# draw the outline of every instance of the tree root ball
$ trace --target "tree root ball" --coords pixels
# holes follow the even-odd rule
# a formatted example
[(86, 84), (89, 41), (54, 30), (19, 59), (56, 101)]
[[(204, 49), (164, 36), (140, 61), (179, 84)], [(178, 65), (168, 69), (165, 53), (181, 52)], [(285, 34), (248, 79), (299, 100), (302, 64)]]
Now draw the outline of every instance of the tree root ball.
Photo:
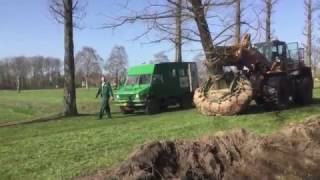
[[(211, 87), (210, 88), (205, 88), (206, 83), (205, 83), (195, 91), (194, 98), (194, 103), (199, 112), (205, 115), (211, 116), (222, 115), (233, 115), (238, 114), (244, 111), (247, 107), (251, 100), (252, 96), (252, 89), (250, 81), (244, 77), (239, 77), (234, 83), (234, 87), (227, 89), (215, 89)], [(206, 91), (205, 89), (210, 89)]]

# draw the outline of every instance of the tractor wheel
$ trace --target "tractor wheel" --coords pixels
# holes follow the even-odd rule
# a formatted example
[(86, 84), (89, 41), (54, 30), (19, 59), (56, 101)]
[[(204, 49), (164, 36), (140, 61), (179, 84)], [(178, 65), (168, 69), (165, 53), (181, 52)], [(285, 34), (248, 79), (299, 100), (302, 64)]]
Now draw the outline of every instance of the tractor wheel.
[(290, 90), (290, 84), (288, 79), (287, 76), (283, 76), (282, 75), (278, 76), (270, 77), (264, 82), (263, 91), (264, 95), (263, 97), (264, 103), (263, 105), (266, 110), (278, 110), (285, 109), (287, 108), (289, 104)]
[(152, 115), (150, 114), (155, 114), (160, 112), (160, 105), (158, 101), (154, 98), (148, 98), (146, 104), (145, 110), (145, 114)]
[(134, 109), (132, 109), (122, 106), (120, 106), (120, 109), (123, 114), (130, 114), (134, 112)]
[(214, 89), (215, 86), (210, 78), (199, 88), (196, 91), (194, 95), (194, 103), (198, 110), (200, 112), (205, 115), (211, 116), (222, 115), (233, 115), (238, 114), (244, 111), (248, 106), (251, 100), (252, 94), (252, 89), (250, 81), (244, 76), (239, 76), (234, 79), (229, 88), (225, 89)]
[(313, 81), (311, 77), (309, 76), (304, 76), (302, 77), (298, 77), (295, 81), (295, 90), (293, 99), (296, 104), (305, 105), (311, 104), (312, 103), (313, 95)]

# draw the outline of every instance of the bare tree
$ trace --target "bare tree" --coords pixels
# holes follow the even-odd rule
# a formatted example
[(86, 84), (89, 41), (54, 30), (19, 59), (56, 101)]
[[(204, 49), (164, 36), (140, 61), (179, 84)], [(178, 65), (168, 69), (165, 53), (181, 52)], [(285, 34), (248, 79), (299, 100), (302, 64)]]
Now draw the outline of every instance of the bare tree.
[(176, 0), (176, 27), (175, 44), (175, 51), (176, 49), (175, 56), (175, 61), (178, 62), (182, 62), (182, 0)]
[(168, 57), (165, 53), (165, 51), (161, 51), (153, 55), (154, 56), (153, 60), (150, 61), (150, 64), (154, 64), (166, 62), (169, 62), (169, 58)]
[(81, 71), (84, 73), (85, 83), (86, 88), (89, 89), (89, 85), (88, 83), (90, 75), (97, 72), (101, 72), (100, 65), (99, 65), (102, 60), (102, 59), (98, 54), (95, 49), (94, 49), (90, 47), (84, 47), (76, 54), (75, 58), (76, 62), (76, 72)]
[(318, 75), (318, 70), (320, 55), (320, 47), (318, 46), (313, 46), (312, 51), (312, 62), (313, 66), (312, 68), (314, 69), (312, 69), (314, 77), (317, 77)]
[(30, 57), (20, 56), (15, 57), (8, 57), (0, 60), (0, 89), (15, 89), (19, 92), (23, 89), (34, 89), (49, 88), (53, 88), (60, 84), (61, 78), (61, 61), (57, 58), (38, 56)]
[[(113, 23), (105, 25), (104, 28), (116, 28), (125, 24), (130, 23), (144, 22), (146, 30), (134, 39), (139, 39), (151, 33), (155, 32), (159, 32), (161, 34), (153, 37), (156, 37), (150, 43), (157, 43), (167, 41), (174, 44), (175, 50), (175, 62), (182, 62), (182, 47), (185, 41), (194, 40), (193, 36), (198, 34), (191, 28), (187, 27), (186, 22), (192, 19), (191, 15), (186, 8), (187, 0), (166, 0), (162, 1), (146, 1), (146, 7), (141, 10), (137, 12), (130, 9), (130, 14), (114, 18), (113, 19)], [(128, 2), (125, 7), (127, 9)]]
[(313, 45), (312, 41), (313, 37), (313, 19), (314, 13), (317, 9), (314, 5), (313, 0), (304, 0), (304, 4), (306, 17), (306, 29), (304, 34), (306, 37), (306, 42), (307, 40), (306, 47), (306, 56), (307, 64), (313, 69), (312, 57)]
[(55, 19), (60, 23), (64, 23), (64, 46), (65, 50), (64, 61), (64, 104), (63, 115), (68, 116), (77, 115), (78, 113), (76, 105), (75, 77), (74, 53), (73, 32), (73, 28), (77, 25), (74, 22), (74, 18), (82, 19), (84, 15), (84, 11), (85, 6), (81, 6), (79, 0), (50, 0), (51, 3), (49, 7), (52, 14)]
[(121, 79), (124, 78), (127, 68), (128, 64), (128, 57), (124, 46), (116, 46), (118, 45), (114, 46), (107, 60), (105, 65), (105, 69), (110, 76), (114, 79), (117, 87), (119, 86), (120, 82)]
[(266, 41), (271, 41), (272, 36), (271, 27), (272, 19), (271, 21), (274, 5), (279, 1), (277, 0), (263, 0), (263, 1), (265, 5), (265, 28), (264, 26), (265, 30), (265, 35)]
[(241, 39), (241, 12), (242, 14), (241, 7), (241, 0), (236, 0), (235, 7), (235, 34), (236, 43), (240, 43)]
[(209, 72), (213, 75), (219, 76), (224, 73), (223, 72), (222, 66), (217, 65), (217, 63), (221, 63), (216, 58), (215, 54), (215, 50), (213, 42), (206, 19), (205, 14), (204, 7), (201, 0), (189, 0), (192, 5), (192, 12), (193, 10), (195, 20), (197, 25), (201, 40), (202, 47), (203, 47), (206, 59), (206, 61), (205, 62)]

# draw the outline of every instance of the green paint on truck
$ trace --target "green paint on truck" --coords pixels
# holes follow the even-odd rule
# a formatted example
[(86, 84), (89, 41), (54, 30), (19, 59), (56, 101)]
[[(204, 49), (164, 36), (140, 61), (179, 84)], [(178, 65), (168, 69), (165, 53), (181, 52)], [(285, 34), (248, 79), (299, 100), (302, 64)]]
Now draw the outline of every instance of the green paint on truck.
[(191, 107), (193, 94), (198, 85), (198, 81), (196, 64), (193, 62), (181, 62), (183, 63), (169, 62), (171, 63), (149, 64), (136, 66), (129, 68), (126, 82), (124, 86), (120, 88), (116, 94), (115, 102), (120, 108), (123, 113), (131, 113), (137, 110), (143, 110), (148, 114), (154, 114), (166, 109), (171, 105), (179, 105), (182, 107)]
[(153, 73), (155, 68), (155, 64), (147, 64), (145, 65), (141, 65), (132, 67), (128, 69), (128, 76), (130, 76), (142, 74), (151, 74)]

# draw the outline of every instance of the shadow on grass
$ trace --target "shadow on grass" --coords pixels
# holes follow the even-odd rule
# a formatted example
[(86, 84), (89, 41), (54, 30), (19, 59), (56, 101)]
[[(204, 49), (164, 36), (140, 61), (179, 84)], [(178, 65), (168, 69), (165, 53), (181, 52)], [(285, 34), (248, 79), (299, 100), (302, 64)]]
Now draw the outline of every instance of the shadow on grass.
[[(269, 112), (273, 112), (277, 114), (279, 114), (282, 110), (272, 109), (274, 110), (266, 110), (266, 109), (262, 107), (264, 106), (260, 106), (253, 104), (255, 105), (250, 105), (247, 110), (243, 113), (241, 113), (246, 115), (253, 114), (259, 114)], [(309, 105), (300, 105), (290, 104), (287, 108), (283, 109), (284, 110), (296, 109), (298, 108), (310, 106), (315, 105), (320, 105), (320, 98), (313, 98), (313, 100), (311, 104)]]
[[(0, 128), (3, 127), (13, 126), (20, 125), (36, 123), (54, 121), (60, 120), (60, 119), (68, 117), (69, 116), (63, 116), (63, 113), (58, 113), (60, 114), (56, 114), (49, 116), (38, 118), (26, 121), (16, 121), (10, 122), (0, 123)], [(282, 116), (281, 113), (282, 110), (267, 110), (261, 106), (256, 105), (254, 104), (255, 105), (250, 105), (246, 111), (240, 114), (245, 115), (256, 114), (260, 114), (268, 112), (273, 112), (279, 121), (284, 121), (286, 117)], [(124, 114), (120, 112), (116, 111), (117, 112), (112, 112), (112, 119), (124, 119), (128, 117), (141, 116), (151, 116), (145, 114), (144, 111), (137, 111), (133, 113), (128, 114)], [(156, 114), (160, 114), (163, 112), (174, 112), (192, 109), (195, 107), (187, 108), (181, 108), (178, 106), (174, 106), (166, 109)], [(92, 117), (96, 117), (98, 120), (98, 113), (82, 113), (73, 117), (81, 117), (85, 116)], [(284, 110), (301, 108), (306, 106), (292, 105), (290, 105), (288, 108), (284, 109)], [(314, 98), (312, 104), (310, 105), (320, 105), (320, 98)]]

